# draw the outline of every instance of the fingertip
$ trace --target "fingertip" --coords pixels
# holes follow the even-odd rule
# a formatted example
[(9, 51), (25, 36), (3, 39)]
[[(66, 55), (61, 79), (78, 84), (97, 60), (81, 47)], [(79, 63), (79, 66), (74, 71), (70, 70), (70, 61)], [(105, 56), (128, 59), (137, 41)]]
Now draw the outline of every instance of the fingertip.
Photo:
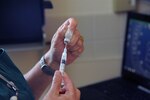
[(68, 20), (69, 25), (67, 26), (71, 29), (74, 30), (74, 28), (76, 28), (78, 23), (76, 19), (72, 17), (71, 16)]
[(57, 75), (59, 75), (61, 72), (58, 70), (56, 70), (55, 73)]
[(54, 74), (53, 80), (55, 80), (55, 78), (60, 77), (61, 77), (61, 72), (57, 70), (56, 70)]
[(59, 85), (61, 83), (62, 77), (61, 72), (57, 70), (56, 70), (53, 78), (53, 82), (52, 83)]
[(60, 89), (62, 78), (60, 71), (56, 70), (54, 75), (51, 87), (51, 91), (54, 93), (58, 93), (58, 92)]

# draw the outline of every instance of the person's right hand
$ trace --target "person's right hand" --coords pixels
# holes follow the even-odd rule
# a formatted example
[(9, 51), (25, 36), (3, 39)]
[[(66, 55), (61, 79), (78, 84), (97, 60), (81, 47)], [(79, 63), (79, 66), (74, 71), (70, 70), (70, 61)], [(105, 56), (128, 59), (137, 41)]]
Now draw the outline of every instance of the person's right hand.
[[(80, 100), (80, 91), (75, 87), (70, 79), (66, 73), (65, 72), (63, 77), (62, 76), (60, 71), (56, 71), (54, 76), (53, 79), (51, 87), (47, 94), (45, 96), (43, 100)], [(63, 79), (65, 84), (64, 88), (65, 90), (63, 94), (59, 92), (61, 91), (61, 85), (62, 79)]]

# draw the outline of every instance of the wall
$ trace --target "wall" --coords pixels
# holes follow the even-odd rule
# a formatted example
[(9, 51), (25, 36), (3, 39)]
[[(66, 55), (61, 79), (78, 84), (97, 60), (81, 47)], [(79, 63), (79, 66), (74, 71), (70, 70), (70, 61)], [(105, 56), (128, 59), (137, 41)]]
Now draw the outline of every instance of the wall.
[(83, 14), (81, 15), (90, 14), (106, 13), (111, 13), (112, 11), (112, 0), (111, 1), (109, 0), (81, 0), (83, 1), (79, 0), (60, 0), (62, 1), (58, 0), (50, 0), (52, 1), (54, 5), (54, 9), (51, 11), (51, 15), (54, 16), (70, 15), (78, 15), (79, 13), (79, 15)]

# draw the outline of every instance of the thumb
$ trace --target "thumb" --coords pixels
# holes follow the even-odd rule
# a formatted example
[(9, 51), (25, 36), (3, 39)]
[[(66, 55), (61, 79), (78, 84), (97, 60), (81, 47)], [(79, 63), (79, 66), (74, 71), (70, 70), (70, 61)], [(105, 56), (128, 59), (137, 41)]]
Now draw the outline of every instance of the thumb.
[(61, 87), (62, 77), (61, 72), (59, 71), (55, 71), (55, 72), (52, 83), (51, 88), (52, 89), (50, 89), (52, 93), (57, 94), (59, 94), (59, 91)]

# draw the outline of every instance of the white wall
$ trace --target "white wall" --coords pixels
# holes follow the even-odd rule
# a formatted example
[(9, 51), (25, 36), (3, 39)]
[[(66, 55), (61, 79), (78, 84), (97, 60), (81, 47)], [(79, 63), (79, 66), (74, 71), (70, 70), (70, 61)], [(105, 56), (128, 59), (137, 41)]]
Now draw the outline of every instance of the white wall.
[(112, 11), (112, 1), (114, 0), (50, 0), (52, 1), (54, 5), (54, 9), (51, 11), (51, 15), (54, 16), (70, 15), (76, 15), (80, 14), (78, 15), (84, 14), (82, 15), (88, 14), (92, 14), (107, 13), (111, 13)]

